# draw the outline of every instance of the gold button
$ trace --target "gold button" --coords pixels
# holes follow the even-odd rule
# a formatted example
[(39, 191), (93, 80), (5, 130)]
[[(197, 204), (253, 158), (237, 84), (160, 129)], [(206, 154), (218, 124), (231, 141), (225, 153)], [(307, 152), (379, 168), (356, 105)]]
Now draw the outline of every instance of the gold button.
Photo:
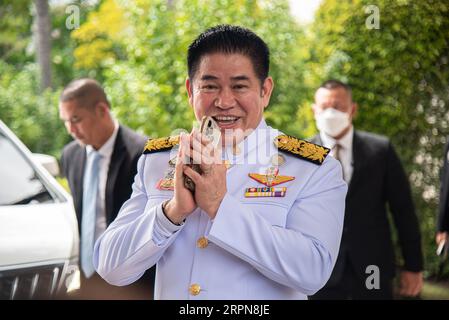
[(197, 284), (193, 284), (189, 287), (189, 291), (191, 295), (195, 295), (195, 296), (199, 294), (201, 290), (201, 287)]
[(200, 248), (202, 249), (207, 247), (208, 245), (208, 240), (207, 238), (203, 236), (204, 237), (200, 237), (197, 241), (197, 245), (199, 249)]

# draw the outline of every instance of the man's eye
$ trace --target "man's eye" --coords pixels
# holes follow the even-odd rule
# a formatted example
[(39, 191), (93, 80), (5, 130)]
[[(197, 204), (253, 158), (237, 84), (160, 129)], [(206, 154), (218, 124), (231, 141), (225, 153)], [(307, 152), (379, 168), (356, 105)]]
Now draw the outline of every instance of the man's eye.
[(238, 85), (234, 85), (234, 89), (236, 90), (240, 90), (245, 89), (249, 86), (242, 84), (236, 84)]
[(217, 88), (215, 85), (204, 85), (200, 87), (202, 88), (200, 89), (207, 90), (213, 90)]

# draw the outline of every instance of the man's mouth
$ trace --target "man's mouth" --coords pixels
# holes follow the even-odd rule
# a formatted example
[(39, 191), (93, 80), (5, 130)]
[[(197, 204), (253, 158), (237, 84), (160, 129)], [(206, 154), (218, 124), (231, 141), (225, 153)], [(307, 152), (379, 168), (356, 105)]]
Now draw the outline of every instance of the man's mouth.
[(225, 127), (233, 126), (240, 118), (241, 117), (233, 116), (222, 116), (219, 115), (211, 117), (217, 122), (217, 124), (222, 128), (227, 128)]

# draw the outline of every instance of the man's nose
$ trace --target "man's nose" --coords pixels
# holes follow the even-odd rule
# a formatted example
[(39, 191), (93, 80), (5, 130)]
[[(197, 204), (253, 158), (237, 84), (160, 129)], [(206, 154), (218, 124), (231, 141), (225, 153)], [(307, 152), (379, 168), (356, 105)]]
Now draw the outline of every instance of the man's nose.
[(220, 91), (214, 105), (222, 109), (227, 109), (231, 108), (235, 106), (236, 102), (234, 94), (231, 89), (227, 88), (225, 88), (221, 90)]
[(76, 125), (75, 125), (69, 121), (66, 121), (65, 123), (67, 131), (71, 134), (73, 134), (77, 132), (77, 130)]

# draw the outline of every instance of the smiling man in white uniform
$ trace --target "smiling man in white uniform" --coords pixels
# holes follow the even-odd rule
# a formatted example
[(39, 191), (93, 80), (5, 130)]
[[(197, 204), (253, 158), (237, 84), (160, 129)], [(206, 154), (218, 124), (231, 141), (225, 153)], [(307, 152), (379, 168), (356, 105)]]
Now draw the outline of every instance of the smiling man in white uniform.
[[(338, 254), (342, 230), (345, 198), (347, 186), (342, 177), (340, 164), (331, 157), (326, 157), (329, 149), (282, 134), (265, 123), (262, 112), (268, 106), (274, 83), (269, 74), (269, 50), (263, 40), (249, 30), (237, 26), (221, 25), (205, 31), (189, 46), (188, 65), (189, 76), (186, 83), (190, 103), (198, 120), (206, 116), (212, 117), (220, 127), (222, 143), (215, 145), (197, 130), (179, 136), (149, 140), (139, 163), (131, 197), (123, 206), (118, 217), (95, 244), (94, 263), (97, 272), (109, 283), (120, 286), (134, 282), (150, 267), (157, 264), (155, 299), (305, 299), (323, 286), (330, 276)], [(195, 185), (194, 193), (184, 186), (184, 176), (191, 178)], [(202, 169), (198, 172), (185, 164), (191, 159)]]

